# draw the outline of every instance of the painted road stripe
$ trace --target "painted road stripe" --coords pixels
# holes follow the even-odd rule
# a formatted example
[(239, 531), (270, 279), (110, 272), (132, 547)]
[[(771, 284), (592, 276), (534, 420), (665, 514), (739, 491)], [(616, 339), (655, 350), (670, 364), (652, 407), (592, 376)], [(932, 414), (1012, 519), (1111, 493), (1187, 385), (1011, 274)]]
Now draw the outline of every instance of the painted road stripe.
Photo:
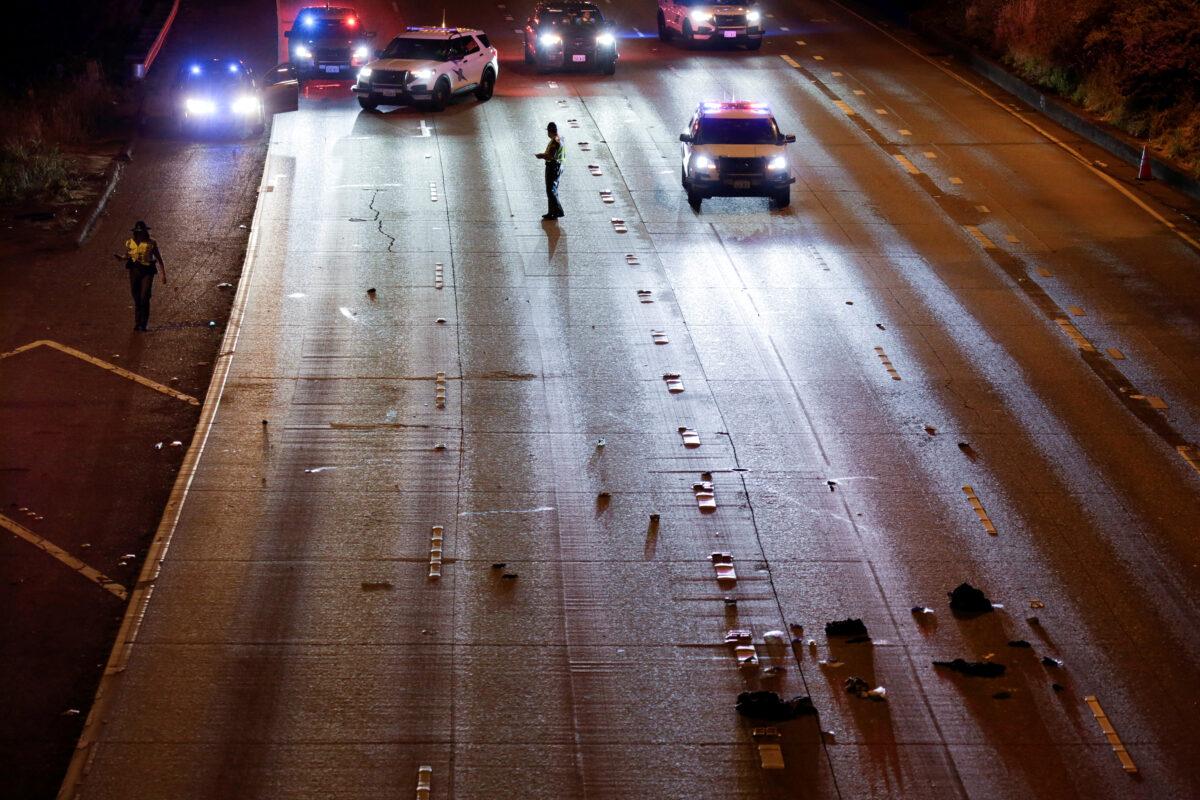
[(1133, 774), (1138, 772), (1138, 768), (1127, 751), (1115, 729), (1110, 722), (1096, 696), (1090, 695), (1084, 698), (1098, 724), (1121, 764), (1125, 772)]
[(895, 369), (885, 351), (882, 347), (876, 346), (874, 349), (878, 357), (893, 380), (898, 381), (903, 380), (899, 374)]
[(949, 182), (953, 185), (962, 185), (963, 182), (961, 178), (957, 177), (950, 177)]
[(977, 226), (967, 225), (965, 228), (976, 241), (985, 249), (993, 249), (997, 247), (995, 243), (982, 232)]
[(82, 352), (66, 345), (50, 340), (37, 340), (5, 353), (0, 353), (0, 360), (5, 359), (41, 346), (49, 347), (74, 357), (126, 379), (166, 395), (193, 405), (199, 405), (199, 401), (194, 397), (177, 391), (169, 387)]
[(792, 67), (797, 69), (801, 68), (799, 63), (797, 62), (787, 54), (781, 54), (779, 57)]
[(1200, 473), (1200, 457), (1197, 453), (1197, 449), (1193, 446), (1189, 445), (1179, 445), (1176, 449), (1183, 459), (1198, 473)]
[(854, 116), (855, 112), (848, 104), (843, 101), (839, 100), (834, 101), (835, 106), (849, 116)]
[(824, 61), (824, 56), (819, 55), (815, 55), (814, 54), (813, 59), (817, 61)]
[(917, 175), (921, 174), (920, 170), (905, 156), (900, 154), (893, 154), (895, 159), (910, 175)]
[(1055, 321), (1063, 331), (1076, 345), (1081, 350), (1088, 352), (1095, 352), (1095, 348), (1082, 334), (1075, 326), (1066, 319), (1056, 319)]
[(42, 550), (85, 578), (99, 586), (123, 601), (127, 599), (127, 592), (125, 587), (96, 570), (88, 566), (81, 561), (47, 540), (39, 536), (10, 518), (0, 515), (0, 526)]
[(969, 502), (986, 531), (991, 535), (998, 535), (996, 529), (972, 486), (965, 484), (962, 488), (967, 497)]
[(1105, 350), (1109, 357), (1115, 360), (1124, 360), (1125, 356), (1122, 351), (1117, 348), (1110, 347)]

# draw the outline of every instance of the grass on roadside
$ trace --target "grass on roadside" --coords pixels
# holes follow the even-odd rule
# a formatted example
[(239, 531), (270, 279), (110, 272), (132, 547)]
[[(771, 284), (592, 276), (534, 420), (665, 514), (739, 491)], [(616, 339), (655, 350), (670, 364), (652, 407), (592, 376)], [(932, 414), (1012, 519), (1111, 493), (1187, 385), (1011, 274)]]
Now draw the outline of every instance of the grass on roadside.
[(69, 192), (79, 184), (79, 176), (72, 161), (56, 146), (47, 144), (39, 140), (10, 140), (0, 145), (0, 203), (11, 204), (33, 201), (59, 201), (67, 199)]

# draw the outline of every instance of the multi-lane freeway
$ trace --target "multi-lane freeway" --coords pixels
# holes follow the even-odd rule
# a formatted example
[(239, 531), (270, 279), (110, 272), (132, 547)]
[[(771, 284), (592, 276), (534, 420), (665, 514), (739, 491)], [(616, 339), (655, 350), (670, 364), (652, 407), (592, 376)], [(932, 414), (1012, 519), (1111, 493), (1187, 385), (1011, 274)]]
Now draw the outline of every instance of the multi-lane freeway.
[[(275, 119), (229, 345), (164, 529), (65, 789), (77, 798), (412, 798), (427, 764), (433, 798), (1184, 798), (1200, 793), (1195, 687), (1200, 686), (1200, 544), (1200, 262), (1193, 225), (1098, 165), (1099, 153), (932, 51), (876, 28), (834, 3), (805, 0), (766, 6), (769, 35), (760, 52), (691, 50), (657, 41), (652, 3), (604, 2), (623, 32), (616, 76), (538, 74), (519, 59), (524, 7), (473, 0), (447, 10), (447, 22), (486, 29), (504, 59), (494, 99), (457, 101), (441, 114), (418, 108), (362, 114), (346, 85), (309, 84), (298, 111)], [(787, 134), (796, 181), (786, 210), (759, 199), (713, 199), (693, 213), (680, 186), (680, 132), (701, 99), (767, 101)], [(545, 224), (540, 150), (549, 120), (565, 133), (564, 220)], [(759, 689), (810, 696), (819, 714), (779, 723), (738, 716), (737, 694)], [(403, 24), (440, 22), (441, 9), (373, 2), (358, 9), (383, 40)], [(946, 593), (967, 580), (1001, 607), (974, 618), (952, 614)], [(969, 677), (931, 665), (956, 658), (1005, 664), (1002, 678)], [(825, 636), (825, 622), (861, 617), (871, 642)], [(728, 631), (748, 630), (760, 663), (739, 667)], [(845, 692), (851, 676), (887, 690), (883, 702)], [(711, 553), (730, 553), (737, 581), (718, 582)], [(784, 768), (765, 768), (757, 745), (779, 743)], [(711, 480), (716, 510), (701, 510), (703, 483)], [(440, 579), (428, 576), (440, 542)]]

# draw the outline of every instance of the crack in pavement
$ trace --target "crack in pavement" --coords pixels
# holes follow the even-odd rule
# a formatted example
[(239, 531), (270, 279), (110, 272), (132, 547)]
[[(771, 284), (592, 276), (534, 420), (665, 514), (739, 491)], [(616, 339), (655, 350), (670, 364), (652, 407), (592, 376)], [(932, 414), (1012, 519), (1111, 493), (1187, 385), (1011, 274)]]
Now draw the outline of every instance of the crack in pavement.
[(374, 214), (373, 221), (377, 222), (377, 231), (389, 241), (387, 249), (387, 253), (394, 253), (395, 237), (387, 233), (383, 228), (383, 222), (381, 218), (381, 211), (375, 208), (375, 200), (382, 189), (374, 189), (368, 207)]

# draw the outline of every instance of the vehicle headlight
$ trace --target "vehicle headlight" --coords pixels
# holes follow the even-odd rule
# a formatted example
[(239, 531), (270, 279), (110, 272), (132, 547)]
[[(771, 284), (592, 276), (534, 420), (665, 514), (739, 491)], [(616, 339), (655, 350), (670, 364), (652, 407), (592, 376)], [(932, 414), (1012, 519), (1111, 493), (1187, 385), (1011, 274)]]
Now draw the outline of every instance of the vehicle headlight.
[(213, 114), (216, 110), (216, 105), (214, 101), (202, 98), (187, 98), (185, 101), (185, 108), (188, 114), (200, 116)]
[(539, 43), (542, 45), (547, 47), (557, 45), (561, 43), (562, 39), (560, 35), (552, 33), (544, 33), (539, 38)]
[(250, 96), (240, 96), (232, 103), (232, 109), (234, 113), (243, 115), (256, 113), (260, 107), (260, 103), (257, 97)]
[(310, 49), (303, 45), (295, 45), (294, 52), (295, 57), (302, 59), (312, 59), (312, 53)]
[(786, 169), (787, 167), (787, 162), (785, 156), (776, 156), (769, 161), (767, 169), (776, 171)]
[(358, 82), (362, 83), (369, 82), (373, 70), (368, 66), (364, 66), (359, 71), (357, 76)]
[(615, 43), (615, 36), (611, 33), (600, 33), (596, 38), (596, 45), (603, 47), (612, 47)]
[(692, 22), (697, 23), (703, 23), (712, 19), (713, 15), (709, 12), (698, 10), (693, 10), (689, 15)]
[(749, 25), (757, 25), (761, 20), (761, 12), (754, 10), (747, 11), (746, 19)]
[(692, 161), (692, 165), (694, 169), (703, 170), (710, 170), (715, 167), (715, 163), (709, 158), (703, 155), (694, 155)]
[(360, 45), (353, 50), (353, 57), (357, 59), (366, 59), (370, 57), (370, 49), (365, 45)]
[(415, 70), (409, 72), (408, 79), (409, 82), (422, 81), (427, 81), (434, 77), (434, 70), (430, 68), (423, 69)]

